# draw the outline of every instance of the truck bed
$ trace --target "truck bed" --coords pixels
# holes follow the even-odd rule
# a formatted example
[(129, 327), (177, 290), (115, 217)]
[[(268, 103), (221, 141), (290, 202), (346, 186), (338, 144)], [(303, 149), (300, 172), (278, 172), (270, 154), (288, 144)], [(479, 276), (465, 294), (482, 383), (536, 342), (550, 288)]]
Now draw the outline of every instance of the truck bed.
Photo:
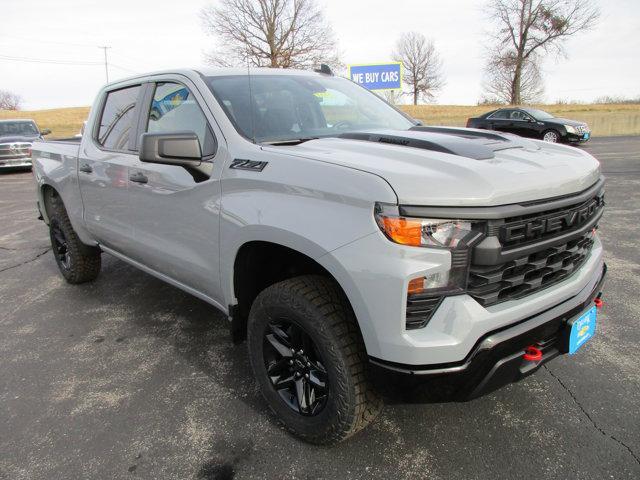
[(61, 161), (63, 160), (63, 156), (67, 159), (71, 157), (77, 158), (80, 146), (80, 138), (68, 138), (70, 139), (48, 140), (38, 140), (33, 143), (32, 150), (32, 157), (35, 161), (38, 157)]

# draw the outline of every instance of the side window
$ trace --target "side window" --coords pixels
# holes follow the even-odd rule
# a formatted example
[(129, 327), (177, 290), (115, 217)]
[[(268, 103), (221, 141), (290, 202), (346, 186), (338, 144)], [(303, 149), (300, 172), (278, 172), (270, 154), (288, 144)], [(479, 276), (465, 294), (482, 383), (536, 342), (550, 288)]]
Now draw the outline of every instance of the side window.
[(509, 116), (511, 111), (509, 110), (499, 110), (494, 113), (487, 118), (492, 119), (509, 119)]
[(151, 133), (172, 133), (180, 131), (193, 131), (198, 137), (204, 158), (215, 155), (217, 146), (215, 138), (201, 109), (190, 91), (183, 85), (176, 83), (168, 82), (157, 84), (150, 110), (147, 131)]
[(108, 92), (101, 118), (97, 140), (99, 144), (108, 149), (119, 150), (127, 150), (135, 119), (135, 109), (136, 103), (141, 86), (134, 86)]

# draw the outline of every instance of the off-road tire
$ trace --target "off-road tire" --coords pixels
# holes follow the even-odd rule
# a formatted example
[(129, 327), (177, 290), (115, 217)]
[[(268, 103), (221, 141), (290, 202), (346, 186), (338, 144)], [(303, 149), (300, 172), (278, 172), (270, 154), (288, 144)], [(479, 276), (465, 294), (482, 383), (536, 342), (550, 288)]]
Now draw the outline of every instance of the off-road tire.
[[(363, 341), (354, 315), (343, 293), (331, 279), (314, 275), (306, 275), (283, 281), (268, 287), (258, 295), (253, 304), (248, 319), (248, 347), (250, 361), (262, 393), (269, 406), (288, 430), (305, 441), (316, 444), (335, 444), (349, 437), (365, 427), (378, 415), (382, 408), (382, 400), (373, 389), (367, 375), (368, 361)], [(284, 402), (271, 383), (264, 359), (264, 337), (270, 322), (278, 318), (284, 318), (302, 328), (311, 339), (324, 362), (327, 372), (329, 391), (324, 408), (314, 416), (304, 416), (293, 410)]]
[[(101, 252), (99, 248), (82, 243), (73, 228), (61, 199), (57, 194), (53, 194), (47, 198), (47, 210), (49, 221), (50, 238), (54, 257), (61, 273), (67, 282), (73, 284), (78, 284), (96, 280), (101, 268)], [(57, 253), (57, 246), (55, 235), (57, 228), (65, 238), (68, 255), (68, 266), (62, 261)]]

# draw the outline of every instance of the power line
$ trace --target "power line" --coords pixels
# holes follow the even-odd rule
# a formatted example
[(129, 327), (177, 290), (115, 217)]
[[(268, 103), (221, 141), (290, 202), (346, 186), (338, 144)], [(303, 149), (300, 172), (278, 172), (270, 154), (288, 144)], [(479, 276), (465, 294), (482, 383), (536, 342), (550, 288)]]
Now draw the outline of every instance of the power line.
[(67, 42), (63, 42), (51, 40), (42, 40), (13, 35), (0, 34), (0, 40), (4, 37), (16, 39), (25, 41), (33, 43), (52, 44), (71, 46), (89, 48), (94, 48), (98, 45), (94, 44), (77, 43)]
[(118, 69), (131, 73), (136, 74), (140, 73), (140, 72), (115, 64), (111, 62), (109, 65)]
[(91, 65), (101, 65), (102, 62), (73, 61), (53, 59), (44, 59), (38, 58), (20, 57), (4, 55), (0, 55), (0, 59), (10, 61), (14, 61), (32, 63), (58, 64), (61, 65), (82, 65), (86, 66)]
[[(0, 60), (30, 63), (79, 66), (95, 66), (104, 65), (107, 81), (108, 84), (108, 67), (112, 67), (133, 74), (139, 74), (140, 72), (127, 67), (109, 62), (106, 57), (104, 62), (73, 61), (50, 59), (19, 57), (11, 56), (0, 54)], [(102, 49), (106, 47), (98, 47)]]
[[(111, 47), (100, 46), (95, 44), (78, 43), (42, 40), (13, 35), (0, 34), (0, 42), (4, 38), (11, 38), (34, 43), (53, 44), (78, 47), (93, 48), (99, 48), (103, 49), (106, 57), (106, 48), (111, 50), (109, 57), (115, 56), (124, 60), (124, 63), (132, 63), (139, 67), (147, 62), (120, 53), (120, 51)], [(88, 62), (82, 61), (78, 62), (61, 60), (35, 59), (24, 60), (20, 57), (2, 58), (0, 55), (0, 59), (38, 63), (64, 64), (71, 65), (105, 65), (105, 74), (108, 82), (108, 66), (132, 73), (139, 73), (139, 71), (134, 70), (129, 67), (123, 66), (118, 66), (110, 62), (106, 59), (102, 62)]]

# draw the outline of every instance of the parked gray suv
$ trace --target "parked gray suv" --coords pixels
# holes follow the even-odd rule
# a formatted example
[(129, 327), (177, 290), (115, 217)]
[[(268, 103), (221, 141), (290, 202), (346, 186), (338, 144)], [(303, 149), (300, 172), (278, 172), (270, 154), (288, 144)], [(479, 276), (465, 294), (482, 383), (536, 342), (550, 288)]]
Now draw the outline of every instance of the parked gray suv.
[(96, 97), (83, 138), (64, 142), (35, 142), (33, 150), (39, 209), (50, 230), (53, 253), (63, 276), (71, 283), (91, 281), (99, 275), (102, 253), (109, 253), (219, 308), (228, 315), (235, 340), (247, 339), (250, 362), (266, 402), (290, 431), (312, 443), (335, 443), (357, 432), (373, 420), (383, 404), (372, 384), (374, 370), (446, 382), (454, 398), (469, 399), (535, 372), (543, 363), (563, 353), (573, 353), (594, 335), (605, 269), (602, 246), (595, 230), (604, 208), (604, 183), (598, 162), (583, 150), (474, 129), (423, 127), (360, 86), (327, 73), (264, 69), (220, 70), (170, 70), (136, 77), (105, 86)]

